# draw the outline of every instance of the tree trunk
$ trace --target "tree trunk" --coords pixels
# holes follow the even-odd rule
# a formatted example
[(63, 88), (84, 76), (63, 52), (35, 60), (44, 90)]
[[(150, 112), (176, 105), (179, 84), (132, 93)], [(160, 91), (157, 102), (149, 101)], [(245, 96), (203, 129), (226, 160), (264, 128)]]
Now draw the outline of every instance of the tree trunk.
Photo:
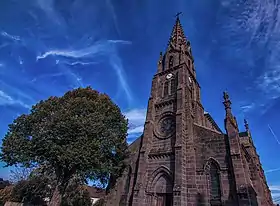
[(60, 193), (59, 189), (59, 185), (57, 185), (50, 201), (48, 205), (49, 206), (60, 206), (62, 199), (62, 195)]

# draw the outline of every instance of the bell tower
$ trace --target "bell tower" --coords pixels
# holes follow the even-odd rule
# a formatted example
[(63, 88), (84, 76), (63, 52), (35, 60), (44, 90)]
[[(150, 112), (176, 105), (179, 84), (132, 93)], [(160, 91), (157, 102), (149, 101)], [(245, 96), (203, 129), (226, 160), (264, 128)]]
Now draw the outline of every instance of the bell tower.
[(196, 160), (194, 142), (193, 127), (194, 123), (201, 123), (203, 116), (203, 109), (200, 102), (200, 87), (196, 79), (196, 76), (190, 42), (186, 39), (178, 14), (168, 42), (166, 52), (160, 53), (157, 67), (157, 71), (153, 78), (151, 91), (148, 105), (145, 125), (138, 159), (131, 192), (129, 205), (138, 206), (160, 205), (165, 206), (178, 205), (196, 205), (195, 195), (197, 194), (196, 185)]

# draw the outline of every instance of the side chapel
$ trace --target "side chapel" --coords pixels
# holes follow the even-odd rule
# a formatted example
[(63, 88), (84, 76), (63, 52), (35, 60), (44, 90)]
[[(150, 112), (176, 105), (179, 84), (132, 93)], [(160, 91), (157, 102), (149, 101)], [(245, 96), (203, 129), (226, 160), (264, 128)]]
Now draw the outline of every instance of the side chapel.
[(196, 76), (190, 42), (185, 37), (179, 17), (177, 17), (168, 45), (166, 52), (159, 57), (157, 71), (153, 78), (143, 135), (137, 139), (129, 147), (132, 156), (127, 160), (128, 166), (122, 177), (115, 180), (115, 184), (106, 197), (106, 206), (197, 206), (201, 205), (222, 206), (273, 206), (271, 195), (262, 167), (259, 156), (256, 151), (248, 124), (245, 119), (245, 131), (240, 132), (236, 119), (231, 110), (231, 101), (228, 93), (224, 92), (223, 99), (225, 110), (225, 117), (224, 124), (226, 133), (222, 132), (209, 113), (205, 112), (201, 103), (200, 86)]

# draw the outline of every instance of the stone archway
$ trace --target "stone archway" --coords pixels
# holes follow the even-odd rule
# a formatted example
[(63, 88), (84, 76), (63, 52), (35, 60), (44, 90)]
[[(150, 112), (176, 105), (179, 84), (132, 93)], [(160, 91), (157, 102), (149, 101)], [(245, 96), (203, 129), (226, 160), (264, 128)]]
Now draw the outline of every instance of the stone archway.
[(150, 197), (149, 206), (172, 206), (173, 204), (173, 181), (171, 173), (166, 167), (160, 167), (152, 174), (151, 181), (150, 180), (146, 191), (150, 194)]

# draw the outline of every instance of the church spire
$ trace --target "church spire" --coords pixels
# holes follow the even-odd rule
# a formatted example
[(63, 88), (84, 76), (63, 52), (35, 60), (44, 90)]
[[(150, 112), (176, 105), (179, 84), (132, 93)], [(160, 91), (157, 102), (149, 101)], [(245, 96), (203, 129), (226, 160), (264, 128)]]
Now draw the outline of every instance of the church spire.
[(249, 125), (247, 120), (245, 118), (244, 121), (244, 125), (247, 132), (249, 131)]
[(224, 100), (223, 104), (224, 104), (226, 112), (226, 119), (225, 117), (226, 122), (231, 122), (237, 129), (238, 127), (237, 122), (235, 116), (233, 116), (231, 108), (231, 102), (229, 96), (227, 92), (223, 92), (223, 96)]
[(180, 49), (181, 46), (185, 47), (186, 50), (188, 46), (188, 43), (185, 36), (182, 25), (181, 25), (179, 16), (181, 13), (181, 12), (176, 15), (176, 21), (173, 27), (171, 35), (169, 40), (168, 47), (172, 47), (174, 49)]

